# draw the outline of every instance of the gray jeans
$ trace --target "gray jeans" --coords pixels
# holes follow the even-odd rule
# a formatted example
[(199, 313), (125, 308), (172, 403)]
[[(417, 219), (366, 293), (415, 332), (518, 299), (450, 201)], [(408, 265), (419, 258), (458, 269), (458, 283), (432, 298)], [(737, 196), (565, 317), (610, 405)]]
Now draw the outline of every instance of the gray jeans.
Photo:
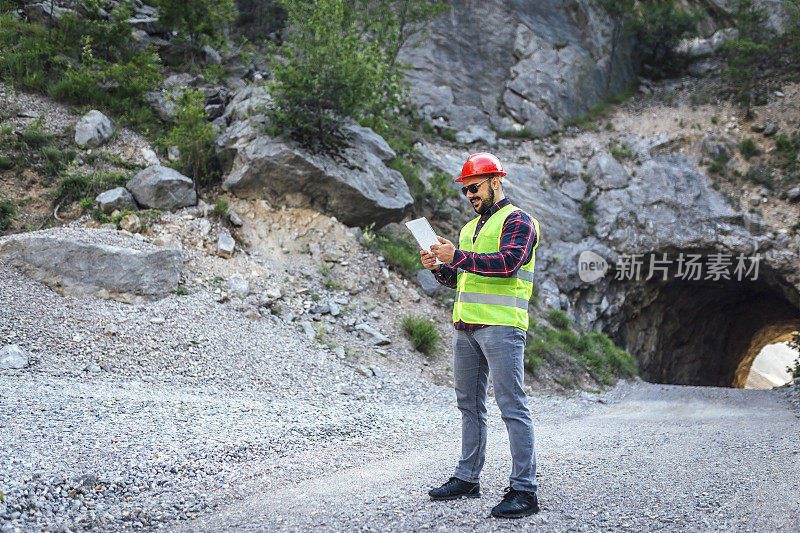
[(462, 414), (462, 454), (454, 475), (463, 481), (478, 482), (484, 462), (487, 437), (487, 410), (486, 405), (489, 370), (492, 374), (496, 401), (508, 431), (512, 461), (510, 485), (514, 490), (536, 491), (536, 462), (533, 425), (523, 386), (523, 362), (526, 332), (519, 328), (511, 326), (487, 326), (470, 333), (455, 329), (453, 340), (454, 366), (454, 383), (458, 407)]

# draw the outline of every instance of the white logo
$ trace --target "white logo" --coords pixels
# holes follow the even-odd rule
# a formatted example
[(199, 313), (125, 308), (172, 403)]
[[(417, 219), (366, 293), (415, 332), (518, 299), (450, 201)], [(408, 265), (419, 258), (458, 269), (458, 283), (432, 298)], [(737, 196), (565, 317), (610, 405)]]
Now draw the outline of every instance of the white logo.
[(581, 253), (578, 260), (578, 271), (580, 279), (584, 282), (590, 283), (603, 277), (608, 270), (608, 263), (603, 257), (591, 251), (586, 250)]

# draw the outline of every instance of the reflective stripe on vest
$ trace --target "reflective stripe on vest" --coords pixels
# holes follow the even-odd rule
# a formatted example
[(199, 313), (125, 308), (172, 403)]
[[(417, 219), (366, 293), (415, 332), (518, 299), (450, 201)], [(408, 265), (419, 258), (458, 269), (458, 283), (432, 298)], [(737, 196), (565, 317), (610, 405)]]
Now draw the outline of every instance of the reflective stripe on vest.
[[(535, 251), (539, 241), (539, 222), (531, 217), (537, 237), (529, 261), (508, 278), (489, 276), (483, 276), (463, 271), (458, 272), (456, 299), (454, 305), (453, 318), (454, 322), (461, 321), (474, 324), (507, 325), (528, 329), (528, 303), (532, 293), (535, 256)], [(479, 253), (497, 253), (499, 249), (503, 226), (507, 217), (520, 209), (509, 204), (492, 215), (486, 222), (473, 243), (473, 239), (479, 218), (474, 219), (463, 227), (459, 239), (459, 246), (461, 250)]]
[(456, 301), (464, 303), (472, 303), (512, 307), (516, 307), (527, 311), (529, 300), (519, 297), (491, 294), (459, 292), (457, 292)]

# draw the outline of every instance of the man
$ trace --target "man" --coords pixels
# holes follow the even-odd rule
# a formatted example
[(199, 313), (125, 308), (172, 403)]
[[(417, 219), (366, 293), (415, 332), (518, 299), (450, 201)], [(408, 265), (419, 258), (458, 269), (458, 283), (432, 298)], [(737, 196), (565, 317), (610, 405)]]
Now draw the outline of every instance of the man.
[[(502, 501), (491, 510), (494, 517), (519, 518), (538, 512), (536, 469), (533, 426), (524, 391), (523, 360), (528, 321), (527, 306), (532, 293), (535, 251), (539, 238), (537, 221), (510, 203), (503, 193), (502, 179), (506, 174), (496, 156), (486, 153), (469, 155), (456, 182), (463, 182), (462, 191), (478, 215), (461, 229), (458, 249), (450, 241), (439, 237), (440, 244), (420, 252), (423, 266), (433, 271), (440, 283), (457, 289), (453, 318), (454, 385), (459, 409), (462, 414), (462, 453), (453, 477), (440, 487), (428, 492), (432, 500), (444, 500), (480, 497), (479, 476), (484, 463), (487, 434), (486, 402), (489, 370), (492, 374), (496, 400), (508, 431), (513, 463), (509, 486)], [(444, 264), (435, 265), (436, 258)]]

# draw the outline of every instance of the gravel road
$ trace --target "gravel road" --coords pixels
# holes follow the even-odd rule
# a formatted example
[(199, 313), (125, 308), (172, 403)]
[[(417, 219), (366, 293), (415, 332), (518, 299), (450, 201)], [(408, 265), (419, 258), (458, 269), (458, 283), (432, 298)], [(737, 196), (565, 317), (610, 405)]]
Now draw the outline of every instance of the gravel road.
[[(252, 497), (180, 529), (184, 531), (255, 530), (358, 530), (397, 531), (430, 530), (493, 531), (535, 526), (538, 531), (670, 530), (675, 531), (800, 531), (800, 420), (779, 392), (640, 384), (623, 384), (599, 398), (606, 403), (574, 409), (576, 405), (554, 405), (552, 398), (532, 398), (531, 405), (536, 412), (541, 514), (519, 521), (489, 519), (489, 509), (501, 498), (509, 465), (506, 439), (497, 411), (492, 418), (487, 462), (482, 480), (483, 499), (432, 503), (425, 495), (426, 488), (448, 477), (457, 449), (453, 434), (431, 433), (416, 442), (413, 450), (348, 469), (339, 469), (305, 480), (288, 480), (282, 487), (260, 490), (254, 485)], [(562, 414), (552, 410), (567, 407)]]
[[(458, 452), (459, 418), (452, 390), (424, 377), (419, 357), (388, 351), (380, 375), (360, 374), (357, 360), (343, 359), (301, 333), (297, 326), (275, 318), (251, 321), (202, 290), (139, 307), (103, 300), (62, 297), (0, 262), (0, 341), (19, 344), (31, 353), (32, 367), (0, 373), (0, 531), (254, 531), (359, 530), (404, 531), (499, 530), (533, 526), (542, 531), (661, 530), (800, 531), (800, 421), (785, 392), (622, 383), (602, 394), (585, 393), (567, 398), (536, 391), (531, 399), (536, 431), (542, 513), (527, 520), (508, 521), (486, 518), (506, 486), (510, 463), (505, 432), (495, 406), (491, 406), (489, 446), (481, 500), (430, 503), (425, 491), (450, 477)], [(101, 363), (94, 371), (84, 370), (91, 361)]]

